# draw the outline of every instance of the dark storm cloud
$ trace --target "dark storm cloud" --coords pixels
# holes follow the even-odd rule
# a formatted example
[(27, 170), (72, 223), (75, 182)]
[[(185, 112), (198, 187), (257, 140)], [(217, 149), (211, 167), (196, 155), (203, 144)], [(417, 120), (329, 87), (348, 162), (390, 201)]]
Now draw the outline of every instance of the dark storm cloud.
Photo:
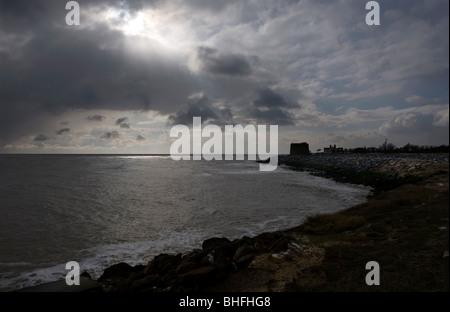
[(117, 139), (119, 137), (119, 133), (116, 131), (110, 131), (112, 132), (107, 132), (103, 134), (100, 138), (100, 139), (104, 139), (108, 140), (113, 139)]
[[(50, 30), (51, 32), (36, 34), (22, 50), (24, 57), (19, 60), (5, 60), (6, 64), (2, 69), (8, 79), (0, 90), (2, 97), (6, 97), (11, 104), (22, 102), (37, 105), (45, 110), (59, 112), (69, 108), (82, 108), (86, 109), (99, 107), (120, 108), (122, 101), (113, 101), (112, 96), (116, 96), (120, 99), (124, 98), (120, 87), (122, 82), (117, 71), (128, 71), (120, 57), (112, 51), (104, 51), (96, 42), (96, 37), (102, 33), (107, 37), (104, 42), (121, 40), (121, 35), (100, 26), (95, 32)], [(141, 103), (130, 99), (130, 106), (137, 108), (144, 108), (148, 103)], [(128, 67), (129, 77), (133, 79), (133, 72)]]
[(4, 0), (0, 0), (0, 29), (7, 31), (20, 31), (17, 27), (18, 25), (22, 25), (22, 27), (27, 27), (32, 24), (36, 24), (40, 22), (40, 17), (47, 17), (52, 14), (49, 9), (52, 7), (58, 7), (54, 1), (32, 1), (20, 0), (16, 1)]
[(291, 125), (295, 124), (295, 116), (288, 110), (290, 109), (299, 108), (299, 105), (287, 99), (278, 93), (269, 88), (265, 87), (257, 90), (258, 97), (252, 102), (252, 106), (247, 113), (261, 123), (268, 123), (274, 125)]
[(118, 119), (114, 122), (116, 123), (114, 124), (119, 125), (127, 121), (128, 121), (128, 117), (122, 117)]
[(39, 142), (46, 141), (50, 139), (49, 137), (43, 134), (41, 134), (37, 135), (34, 139), (34, 141)]
[(230, 122), (233, 117), (231, 110), (227, 107), (217, 107), (207, 96), (203, 95), (193, 100), (188, 103), (188, 107), (179, 111), (174, 115), (170, 115), (167, 122), (171, 125), (175, 125), (180, 124), (190, 126), (188, 125), (192, 125), (193, 117), (202, 117), (202, 123), (206, 123), (223, 124)]
[[(61, 26), (65, 25), (65, 17), (68, 12), (65, 8), (65, 6), (68, 1), (52, 0), (36, 0), (32, 1), (26, 0), (0, 0), (0, 30), (17, 33), (33, 32), (51, 28), (55, 25)], [(109, 2), (106, 0), (79, 0), (80, 7), (84, 8), (93, 5), (101, 5)], [(112, 4), (119, 4), (119, 1), (108, 1)]]
[(253, 100), (253, 105), (257, 107), (262, 107), (271, 108), (275, 107), (282, 108), (297, 108), (298, 104), (292, 102), (281, 95), (275, 92), (271, 89), (267, 87), (257, 90), (257, 92), (259, 97), (254, 101)]
[(291, 125), (295, 125), (295, 116), (291, 113), (287, 111), (283, 110), (279, 108), (271, 108), (267, 110), (263, 110), (256, 108), (248, 112), (252, 117), (258, 120), (258, 123), (265, 124), (284, 126)]
[(214, 74), (232, 76), (249, 76), (252, 72), (252, 68), (249, 62), (245, 56), (236, 54), (225, 54), (221, 53), (216, 49), (211, 48), (207, 47), (199, 47), (197, 50), (197, 57), (201, 64), (202, 69), (209, 73)]
[(129, 129), (131, 124), (127, 123), (128, 119), (128, 117), (123, 117), (118, 119), (117, 119), (115, 123), (117, 125), (121, 127), (119, 128)]
[(59, 130), (55, 133), (58, 135), (62, 135), (66, 133), (70, 132), (70, 128), (64, 128)]
[(137, 135), (136, 140), (137, 141), (145, 141), (146, 139), (146, 138), (140, 135)]
[(106, 118), (104, 116), (100, 115), (91, 115), (87, 117), (89, 119), (87, 120), (94, 121), (102, 121)]
[[(160, 47), (153, 41), (146, 39), (141, 41), (149, 50), (138, 59), (128, 51), (129, 39), (121, 32), (112, 30), (105, 24), (95, 23), (85, 28), (65, 26), (65, 1), (10, 1), (0, 0), (0, 41), (3, 45), (0, 49), (0, 144), (39, 130), (38, 118), (46, 118), (52, 114), (56, 115), (75, 109), (135, 110), (139, 111), (152, 110), (164, 114), (169, 114), (177, 111), (185, 98), (191, 93), (196, 80), (191, 74), (157, 52)], [(85, 9), (100, 4), (99, 10), (108, 9), (108, 5), (125, 5), (130, 10), (136, 10), (145, 5), (151, 5), (152, 1), (148, 2), (108, 1), (79, 1), (81, 7)], [(87, 118), (92, 121), (102, 121), (100, 114)]]
[(186, 1), (186, 5), (194, 9), (194, 10), (198, 10), (203, 11), (203, 10), (213, 12), (218, 12), (223, 10), (228, 6), (241, 0), (229, 0), (225, 1), (221, 0), (192, 0), (190, 1)]
[(190, 74), (178, 67), (178, 65), (162, 58), (151, 47), (153, 43), (148, 40), (149, 50), (145, 59), (136, 59), (130, 56), (125, 48), (107, 49), (102, 47), (127, 41), (122, 33), (111, 30), (105, 26), (98, 25), (93, 29), (77, 30), (57, 28), (37, 33), (22, 47), (20, 59), (15, 59), (6, 53), (0, 54), (0, 68), (2, 72), (0, 79), (0, 96), (11, 105), (25, 103), (30, 106), (37, 106), (43, 110), (55, 112), (78, 108), (84, 109), (153, 110), (165, 113), (170, 112), (191, 92), (191, 86), (196, 83)]

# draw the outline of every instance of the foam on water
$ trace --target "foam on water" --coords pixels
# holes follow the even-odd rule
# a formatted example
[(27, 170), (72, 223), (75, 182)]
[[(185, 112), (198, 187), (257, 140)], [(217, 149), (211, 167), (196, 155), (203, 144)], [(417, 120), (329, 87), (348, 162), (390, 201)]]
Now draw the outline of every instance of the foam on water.
[(0, 291), (11, 291), (19, 289), (38, 285), (59, 280), (65, 278), (65, 272), (69, 273), (65, 268), (65, 263), (48, 267), (38, 268), (30, 271), (17, 273), (12, 271), (7, 271), (1, 274), (0, 275)]

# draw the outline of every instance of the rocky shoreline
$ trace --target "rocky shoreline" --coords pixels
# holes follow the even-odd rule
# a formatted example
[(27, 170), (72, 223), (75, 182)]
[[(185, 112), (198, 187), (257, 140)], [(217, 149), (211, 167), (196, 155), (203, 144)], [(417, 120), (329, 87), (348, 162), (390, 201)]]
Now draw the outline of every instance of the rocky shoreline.
[[(99, 292), (240, 292), (339, 291), (442, 291), (448, 288), (448, 267), (446, 274), (443, 256), (446, 251), (448, 264), (448, 154), (388, 155), (313, 155), (304, 157), (280, 156), (280, 164), (296, 170), (304, 170), (340, 181), (370, 185), (377, 190), (372, 198), (365, 203), (333, 214), (311, 216), (302, 224), (297, 227), (231, 241), (222, 237), (206, 239), (200, 248), (185, 254), (159, 254), (146, 265), (131, 266), (125, 263), (120, 263), (107, 268), (93, 286), (84, 291)], [(377, 287), (365, 284), (366, 263), (373, 260), (380, 262), (382, 285)]]
[(449, 154), (445, 153), (401, 154), (378, 153), (364, 154), (343, 153), (341, 154), (325, 154), (314, 154), (307, 156), (279, 156), (279, 164), (287, 166), (293, 170), (306, 171), (312, 174), (332, 179), (339, 182), (365, 185), (373, 188), (373, 195), (392, 189), (404, 184), (411, 183), (415, 183), (426, 177), (429, 171), (436, 167), (449, 162)]
[(449, 161), (449, 153), (443, 153), (370, 153), (361, 154), (355, 153), (340, 153), (332, 154), (319, 153), (305, 156), (279, 155), (279, 163), (284, 164), (288, 163), (309, 166), (317, 165), (340, 168), (351, 168), (359, 172), (367, 170), (373, 170), (384, 167), (386, 165), (391, 165), (391, 170), (398, 171), (414, 171), (423, 167), (433, 165), (438, 165)]

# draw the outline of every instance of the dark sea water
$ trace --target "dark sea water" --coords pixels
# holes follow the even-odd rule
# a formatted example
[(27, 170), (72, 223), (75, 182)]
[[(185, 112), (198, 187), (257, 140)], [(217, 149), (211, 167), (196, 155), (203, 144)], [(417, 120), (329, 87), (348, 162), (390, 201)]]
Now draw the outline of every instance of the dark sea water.
[(0, 155), (0, 291), (7, 291), (61, 279), (68, 273), (64, 265), (70, 261), (79, 261), (81, 269), (98, 278), (106, 267), (119, 262), (126, 262), (132, 265), (145, 264), (157, 254), (185, 252), (201, 247), (202, 240), (215, 236), (233, 239), (285, 228), (300, 224), (308, 215), (339, 210), (363, 202), (370, 190), (359, 186), (339, 184), (333, 181), (280, 167), (275, 172), (260, 172), (258, 164), (251, 161), (174, 161), (170, 157), (154, 156), (39, 155)]

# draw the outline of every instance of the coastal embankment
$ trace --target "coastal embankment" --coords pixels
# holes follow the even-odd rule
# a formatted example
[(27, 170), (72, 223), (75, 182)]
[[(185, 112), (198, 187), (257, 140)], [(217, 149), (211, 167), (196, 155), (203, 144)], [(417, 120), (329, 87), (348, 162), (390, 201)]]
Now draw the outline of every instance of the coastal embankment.
[[(224, 237), (211, 238), (203, 242), (201, 249), (196, 249), (186, 254), (159, 254), (146, 265), (131, 266), (123, 262), (109, 267), (88, 291), (109, 292), (178, 292), (197, 291), (220, 292), (300, 292), (329, 291), (350, 292), (373, 291), (389, 292), (406, 291), (437, 292), (448, 290), (449, 174), (448, 154), (371, 154), (365, 155), (343, 154), (339, 155), (280, 156), (280, 164), (295, 170), (303, 170), (343, 182), (370, 185), (375, 189), (368, 202), (334, 213), (309, 216), (304, 223), (296, 227), (231, 241)], [(380, 285), (366, 285), (366, 263), (376, 261), (380, 268)]]
[(436, 168), (443, 164), (448, 164), (448, 154), (444, 153), (425, 153), (421, 154), (383, 153), (359, 154), (346, 153), (326, 154), (323, 153), (319, 154), (312, 154), (308, 156), (291, 156), (287, 155), (278, 157), (280, 165), (284, 165), (294, 170), (310, 172), (312, 174), (332, 179), (339, 182), (356, 184), (360, 184), (372, 187), (374, 195), (405, 184), (418, 182), (427, 177), (429, 171), (433, 172)]

